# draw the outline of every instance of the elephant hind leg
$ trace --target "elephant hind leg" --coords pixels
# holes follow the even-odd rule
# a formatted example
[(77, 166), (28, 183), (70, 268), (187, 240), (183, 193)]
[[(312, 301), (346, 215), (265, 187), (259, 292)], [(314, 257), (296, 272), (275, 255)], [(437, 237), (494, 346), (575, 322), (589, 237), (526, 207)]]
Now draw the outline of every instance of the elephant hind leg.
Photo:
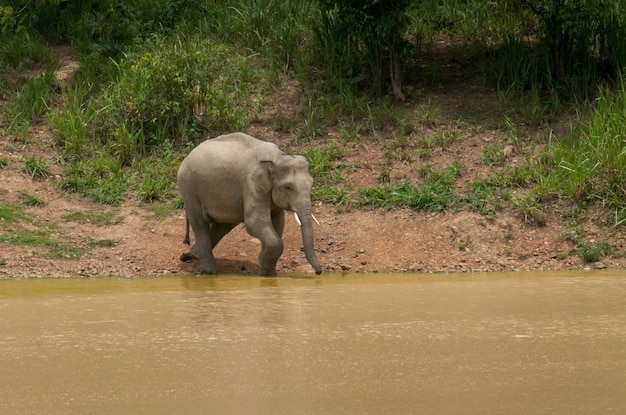
[(213, 255), (210, 236), (212, 224), (204, 220), (197, 221), (190, 217), (190, 224), (195, 237), (195, 243), (190, 250), (190, 254), (198, 259), (197, 268), (200, 273), (212, 274), (216, 274), (218, 271)]
[(189, 246), (190, 244), (190, 235), (189, 230), (190, 226), (188, 217), (189, 216), (185, 215), (185, 223), (186, 227), (185, 236), (183, 242), (183, 244)]

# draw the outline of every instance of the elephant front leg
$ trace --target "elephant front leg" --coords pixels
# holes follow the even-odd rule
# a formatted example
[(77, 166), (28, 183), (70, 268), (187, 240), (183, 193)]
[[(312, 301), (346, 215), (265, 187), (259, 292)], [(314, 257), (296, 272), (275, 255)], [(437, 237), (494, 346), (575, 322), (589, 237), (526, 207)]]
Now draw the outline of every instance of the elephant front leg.
[(280, 210), (271, 214), (271, 226), (267, 225), (261, 237), (259, 238), (262, 242), (262, 250), (259, 255), (260, 275), (267, 276), (273, 276), (277, 275), (276, 266), (278, 260), (282, 254), (284, 248), (282, 240), (282, 235), (284, 227), (284, 211)]
[(258, 257), (260, 266), (260, 270), (259, 274), (262, 276), (273, 276), (277, 275), (276, 266), (277, 262), (281, 255), (283, 250), (283, 246), (282, 242), (279, 237), (277, 240), (269, 243), (265, 242), (262, 242), (262, 249)]
[(251, 235), (259, 239), (263, 245), (258, 257), (260, 268), (260, 275), (265, 276), (274, 276), (277, 274), (276, 269), (277, 262), (283, 251), (283, 243), (280, 237), (269, 222), (263, 227), (258, 227), (246, 225), (246, 228)]

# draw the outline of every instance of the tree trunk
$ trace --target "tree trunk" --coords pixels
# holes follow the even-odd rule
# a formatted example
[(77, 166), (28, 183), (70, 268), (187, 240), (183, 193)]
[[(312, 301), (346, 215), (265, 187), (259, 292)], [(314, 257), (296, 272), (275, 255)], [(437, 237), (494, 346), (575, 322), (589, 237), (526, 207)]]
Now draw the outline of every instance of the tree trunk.
[(390, 49), (390, 78), (395, 98), (403, 102), (407, 99), (402, 91), (402, 87), (400, 69), (399, 61), (397, 55), (396, 48), (392, 46)]

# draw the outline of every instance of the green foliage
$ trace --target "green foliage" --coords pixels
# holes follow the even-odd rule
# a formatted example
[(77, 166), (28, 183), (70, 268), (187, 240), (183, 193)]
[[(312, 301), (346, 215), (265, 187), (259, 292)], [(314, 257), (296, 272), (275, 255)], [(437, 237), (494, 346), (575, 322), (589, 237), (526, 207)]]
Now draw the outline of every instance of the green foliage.
[(52, 135), (54, 142), (61, 151), (63, 159), (67, 161), (80, 161), (89, 158), (94, 152), (98, 142), (95, 137), (96, 132), (91, 130), (92, 122), (96, 111), (93, 102), (87, 98), (87, 94), (78, 88), (65, 90), (62, 99), (62, 104), (57, 108), (53, 109), (47, 114), (47, 118), (51, 126), (52, 131)]
[(21, 0), (23, 13), (28, 15), (31, 27), (50, 38), (63, 39), (71, 39), (78, 43), (80, 49), (98, 60), (97, 56), (116, 57), (122, 52), (124, 47), (137, 39), (153, 33), (168, 33), (183, 23), (192, 24), (197, 22), (196, 17), (204, 15), (207, 1), (197, 0), (164, 0), (156, 2), (148, 0), (118, 0), (77, 2), (64, 0), (46, 0), (34, 2)]
[(459, 202), (466, 205), (490, 219), (493, 219), (495, 214), (499, 207), (496, 197), (504, 197), (504, 196), (494, 174), (492, 177), (485, 179), (476, 179), (472, 184), (472, 192), (465, 196), (459, 199)]
[(43, 160), (34, 156), (28, 156), (24, 158), (24, 166), (22, 170), (30, 175), (34, 179), (43, 179), (47, 178), (50, 174), (50, 169), (47, 163)]
[(320, 186), (314, 186), (312, 193), (312, 198), (321, 202), (333, 204), (337, 206), (346, 205), (352, 202), (351, 190), (349, 186), (341, 184), (335, 185), (323, 184)]
[(522, 1), (500, 0), (499, 4), (509, 4), (517, 6), (516, 13), (520, 16), (530, 13), (526, 22), (536, 22), (531, 30), (537, 35), (529, 41), (527, 35), (532, 28), (521, 26), (510, 32), (502, 44), (494, 49), (492, 58), (485, 67), (487, 78), (494, 79), (501, 89), (513, 88), (523, 91), (532, 91), (535, 110), (557, 105), (560, 98), (588, 92), (600, 79), (614, 79), (621, 71), (626, 63), (626, 16), (623, 3), (617, 0), (600, 1), (592, 0), (526, 0)]
[(98, 95), (96, 106), (100, 108), (93, 122), (104, 131), (105, 140), (118, 141), (121, 146), (131, 145), (134, 151), (143, 151), (145, 145), (160, 144), (165, 140), (180, 141), (202, 128), (211, 132), (236, 130), (246, 124), (249, 115), (255, 108), (249, 97), (257, 80), (252, 57), (245, 59), (226, 46), (195, 38), (186, 39), (180, 38), (171, 39), (154, 37), (134, 54), (128, 54), (119, 65), (118, 80)]
[(616, 211), (616, 225), (624, 223), (620, 214), (626, 207), (626, 146), (623, 138), (626, 133), (626, 90), (622, 82), (616, 89), (603, 88), (593, 106), (588, 107), (589, 118), (574, 125), (570, 133), (561, 137), (552, 136), (548, 150), (534, 157), (527, 157), (522, 165), (512, 167), (500, 175), (499, 181), (502, 186), (521, 187), (525, 190), (517, 193), (511, 200), (524, 216), (535, 219), (544, 217), (540, 203), (557, 198), (570, 200), (584, 206), (596, 200)]
[(11, 33), (17, 33), (24, 32), (26, 29), (24, 25), (24, 15), (20, 16), (21, 15), (15, 13), (15, 10), (13, 6), (9, 4), (10, 5), (0, 5), (0, 32), (4, 35)]
[(81, 224), (89, 223), (98, 226), (108, 226), (118, 224), (123, 221), (123, 217), (118, 215), (115, 211), (89, 210), (91, 211), (75, 211), (62, 216), (62, 220), (69, 222), (75, 222)]
[(612, 249), (611, 245), (605, 242), (601, 242), (594, 244), (588, 244), (586, 241), (582, 241), (578, 248), (578, 254), (584, 263), (591, 263), (598, 262), (603, 255), (607, 255), (611, 253)]
[(54, 95), (55, 91), (54, 78), (54, 73), (58, 65), (56, 64), (51, 66), (39, 77), (30, 78), (20, 87), (15, 96), (16, 100), (15, 107), (10, 110), (13, 116), (18, 116), (30, 121), (35, 120), (43, 115), (48, 108), (48, 104)]
[[(139, 174), (132, 173), (143, 166), (143, 161), (165, 150), (169, 158), (173, 147), (180, 148), (198, 136), (214, 135), (223, 131), (237, 131), (246, 124), (250, 115), (258, 108), (254, 98), (258, 90), (258, 70), (254, 66), (254, 57), (245, 58), (233, 52), (229, 47), (197, 38), (164, 38), (154, 37), (133, 52), (128, 52), (116, 67), (117, 80), (96, 93), (76, 87), (64, 95), (65, 105), (49, 113), (48, 118), (53, 128), (54, 143), (61, 149), (64, 160), (70, 162), (63, 175), (62, 187), (106, 204), (117, 204), (130, 194), (128, 190), (136, 190), (141, 200), (154, 201), (169, 197), (172, 191), (173, 176), (160, 174), (155, 168)], [(167, 163), (178, 163), (168, 158)]]
[[(39, 76), (29, 78), (22, 82), (18, 82), (14, 92), (12, 90), (11, 99), (2, 108), (5, 119), (9, 121), (8, 128), (9, 132), (17, 138), (27, 140), (28, 132), (30, 128), (31, 122), (36, 121), (47, 112), (50, 103), (56, 95), (56, 88), (54, 78), (54, 72), (57, 67), (57, 63), (51, 63), (45, 71)], [(14, 61), (10, 64), (20, 67), (23, 63)], [(28, 59), (29, 54), (20, 58), (14, 59)], [(4, 54), (9, 50), (0, 51), (0, 55)], [(0, 64), (0, 77), (2, 72), (2, 67)], [(13, 77), (9, 77), (14, 85)]]
[(574, 200), (579, 201), (594, 199), (601, 199), (611, 207), (622, 208), (626, 199), (626, 190), (624, 186), (626, 179), (626, 148), (623, 138), (626, 131), (626, 91), (623, 83), (620, 89), (614, 93), (604, 88), (596, 102), (596, 108), (592, 110), (591, 117), (587, 123), (582, 123), (573, 130), (571, 138), (557, 141), (554, 149), (555, 163), (558, 167), (555, 180), (562, 183), (562, 190), (566, 196)]
[[(37, 249), (41, 249), (43, 256), (51, 258), (60, 258), (75, 259), (79, 258), (88, 249), (79, 241), (73, 240), (70, 236), (64, 235), (61, 230), (53, 225), (43, 225), (37, 222), (34, 216), (30, 213), (25, 211), (23, 206), (11, 204), (0, 204), (0, 229), (3, 231), (0, 234), (0, 243), (8, 243), (29, 246)], [(22, 222), (26, 222), (30, 226), (10, 226)]]
[(485, 164), (491, 167), (495, 166), (499, 166), (503, 165), (505, 160), (505, 156), (503, 150), (499, 144), (495, 143), (491, 143), (484, 148), (482, 154), (483, 152), (482, 158)]
[(23, 207), (18, 205), (12, 204), (6, 204), (2, 203), (4, 204), (0, 204), (0, 222), (15, 223), (22, 221), (27, 221), (29, 222), (33, 220), (32, 214), (25, 212)]
[(47, 65), (52, 64), (54, 60), (51, 48), (40, 39), (27, 33), (22, 32), (18, 33), (3, 33), (0, 45), (0, 73), (7, 71), (12, 71), (18, 73), (23, 70), (29, 65), (34, 63)]
[(410, 4), (410, 0), (395, 0), (391, 1), (373, 0), (362, 1), (356, 0), (320, 0), (321, 16), (320, 24), (316, 29), (317, 40), (328, 78), (333, 80), (340, 89), (347, 87), (353, 88), (364, 81), (378, 94), (386, 93), (387, 80), (396, 75), (393, 70), (399, 71), (409, 52), (409, 44), (403, 36), (408, 26), (408, 18), (407, 11)]
[(415, 210), (442, 211), (453, 204), (456, 199), (452, 186), (461, 173), (461, 167), (455, 164), (443, 172), (438, 172), (429, 168), (424, 168), (423, 173), (425, 182), (423, 186), (417, 187), (410, 183), (403, 183), (392, 185), (384, 185), (376, 187), (361, 187), (357, 203), (361, 206), (366, 206), (386, 208), (409, 208)]
[(257, 80), (249, 67), (252, 63), (241, 57), (225, 46), (196, 39), (165, 39), (153, 38), (141, 52), (122, 61), (118, 81), (112, 87), (105, 90), (101, 97), (101, 107), (108, 109), (102, 112), (102, 118), (95, 121), (105, 124), (110, 117), (121, 114), (123, 122), (130, 133), (141, 133), (147, 143), (156, 142), (163, 137), (170, 137), (175, 140), (180, 140), (195, 129), (202, 128), (211, 131), (223, 131), (236, 130), (245, 124), (251, 107), (240, 103), (246, 102), (253, 85)]
[(131, 188), (130, 184), (131, 176), (123, 167), (119, 161), (106, 154), (103, 154), (98, 157), (88, 161), (79, 161), (72, 164), (64, 171), (61, 180), (61, 187), (68, 191), (77, 193), (84, 197), (88, 197), (99, 203), (113, 205), (117, 205), (124, 201), (127, 191)]
[(44, 201), (36, 197), (24, 192), (20, 194), (19, 198), (22, 203), (26, 206), (32, 206), (30, 207), (36, 206), (40, 207), (45, 205)]
[(341, 174), (341, 170), (337, 164), (344, 156), (345, 149), (334, 140), (329, 140), (325, 146), (315, 147), (310, 147), (306, 154), (311, 164), (311, 173), (315, 183), (320, 183), (313, 188), (312, 195), (314, 199), (333, 204), (340, 205), (348, 204), (350, 201), (350, 188)]
[(4, 234), (0, 235), (0, 242), (21, 245), (25, 245), (41, 249), (43, 249), (43, 256), (56, 259), (62, 258), (69, 259), (79, 259), (86, 250), (86, 248), (72, 244), (63, 243), (56, 239), (53, 230), (47, 229), (23, 230), (19, 231), (12, 229), (8, 229)]
[[(0, 93), (7, 97), (3, 115), (13, 139), (27, 142), (31, 123), (45, 114), (53, 127), (53, 142), (61, 152), (64, 169), (61, 180), (62, 187), (105, 204), (118, 204), (128, 197), (166, 204), (174, 193), (175, 168), (190, 146), (202, 137), (244, 128), (263, 106), (265, 87), (279, 87), (286, 78), (298, 86), (299, 99), (295, 111), (285, 111), (275, 127), (292, 133), (298, 142), (311, 143), (308, 152), (316, 185), (314, 197), (327, 203), (440, 210), (459, 202), (490, 216), (504, 200), (538, 223), (545, 219), (543, 203), (561, 197), (582, 205), (598, 200), (615, 210), (615, 225), (626, 223), (624, 125), (626, 101), (619, 77), (624, 61), (624, 10), (620, 1), (453, 0), (364, 0), (272, 0), (215, 2), (192, 0), (80, 2), (11, 0), (0, 8), (0, 26), (3, 30), (0, 46)], [(447, 151), (464, 136), (463, 127), (450, 122), (428, 98), (411, 114), (387, 97), (395, 58), (401, 71), (411, 69), (408, 99), (422, 98), (424, 84), (441, 80), (436, 59), (414, 60), (420, 47), (429, 52), (436, 40), (448, 37), (454, 61), (473, 72), (476, 62), (484, 63), (483, 76), (499, 88), (500, 109), (536, 123), (552, 118), (578, 92), (588, 93), (604, 77), (617, 82), (602, 90), (595, 104), (583, 110), (592, 116), (562, 136), (553, 136), (545, 154), (527, 160), (484, 180), (475, 179), (467, 195), (457, 196), (452, 189), (460, 168), (442, 172), (423, 169), (423, 184), (394, 184), (388, 166), (375, 171), (381, 187), (364, 188), (355, 196), (343, 174), (356, 167), (344, 164), (345, 144), (323, 138), (338, 131), (341, 139), (366, 148), (382, 136), (393, 139), (380, 145), (389, 160), (403, 160), (407, 166), (440, 150)], [(71, 41), (80, 55), (80, 68), (71, 87), (63, 87), (61, 99), (57, 101), (58, 86), (52, 77), (56, 66), (46, 42)], [(502, 170), (504, 158), (500, 147), (492, 144), (483, 150), (483, 160), (490, 168)], [(34, 176), (49, 174), (49, 168), (36, 159), (25, 160), (25, 171)], [(39, 78), (16, 77), (26, 68), (47, 68)], [(434, 135), (424, 130), (440, 125)]]
[(562, 78), (569, 75), (575, 74), (579, 76), (600, 64), (604, 66), (603, 70), (618, 71), (626, 62), (626, 34), (624, 24), (625, 11), (620, 1), (579, 0), (575, 1), (552, 0), (548, 1), (531, 0), (524, 3), (539, 17), (539, 32), (541, 45), (546, 47), (549, 61), (549, 71), (557, 78)]
[(165, 177), (159, 177), (156, 175), (151, 175), (144, 178), (144, 180), (140, 183), (139, 194), (140, 200), (148, 202), (162, 201), (170, 196), (172, 192), (172, 182)]
[(343, 158), (345, 150), (340, 144), (333, 140), (329, 140), (325, 146), (310, 147), (306, 154), (311, 164), (311, 173), (315, 181), (325, 181), (331, 177), (333, 173), (333, 162)]
[[(306, 65), (307, 57), (306, 49), (310, 49), (311, 27), (313, 23), (313, 18), (316, 14), (315, 0), (292, 0), (288, 1), (266, 0), (259, 0), (252, 2), (245, 0), (235, 0), (223, 5), (228, 7), (225, 12), (220, 18), (222, 24), (219, 28), (229, 37), (230, 42), (237, 44), (243, 43), (249, 49), (266, 57), (270, 66), (282, 69), (301, 69)], [(212, 24), (218, 23), (213, 20)]]

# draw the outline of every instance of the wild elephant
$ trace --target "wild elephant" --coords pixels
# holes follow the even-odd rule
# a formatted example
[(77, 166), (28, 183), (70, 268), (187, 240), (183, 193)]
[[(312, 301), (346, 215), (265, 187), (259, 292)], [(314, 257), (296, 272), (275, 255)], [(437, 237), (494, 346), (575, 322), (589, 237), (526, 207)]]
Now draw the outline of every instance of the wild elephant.
[(291, 155), (282, 151), (274, 144), (262, 141), (243, 133), (233, 133), (204, 141), (191, 151), (181, 164), (178, 171), (177, 182), (184, 203), (186, 215), (186, 230), (185, 243), (189, 245), (189, 225), (193, 230), (195, 241), (190, 253), (199, 260), (197, 265), (199, 272), (212, 274), (218, 271), (212, 251), (222, 238), (239, 223), (243, 222), (248, 233), (261, 241), (262, 247), (259, 257), (260, 275), (275, 275), (277, 262), (283, 251), (282, 235), (284, 226), (285, 209), (295, 212), (300, 222), (305, 255), (317, 275), (322, 270), (315, 253), (312, 228), (311, 193), (313, 182), (308, 159), (301, 155)]

